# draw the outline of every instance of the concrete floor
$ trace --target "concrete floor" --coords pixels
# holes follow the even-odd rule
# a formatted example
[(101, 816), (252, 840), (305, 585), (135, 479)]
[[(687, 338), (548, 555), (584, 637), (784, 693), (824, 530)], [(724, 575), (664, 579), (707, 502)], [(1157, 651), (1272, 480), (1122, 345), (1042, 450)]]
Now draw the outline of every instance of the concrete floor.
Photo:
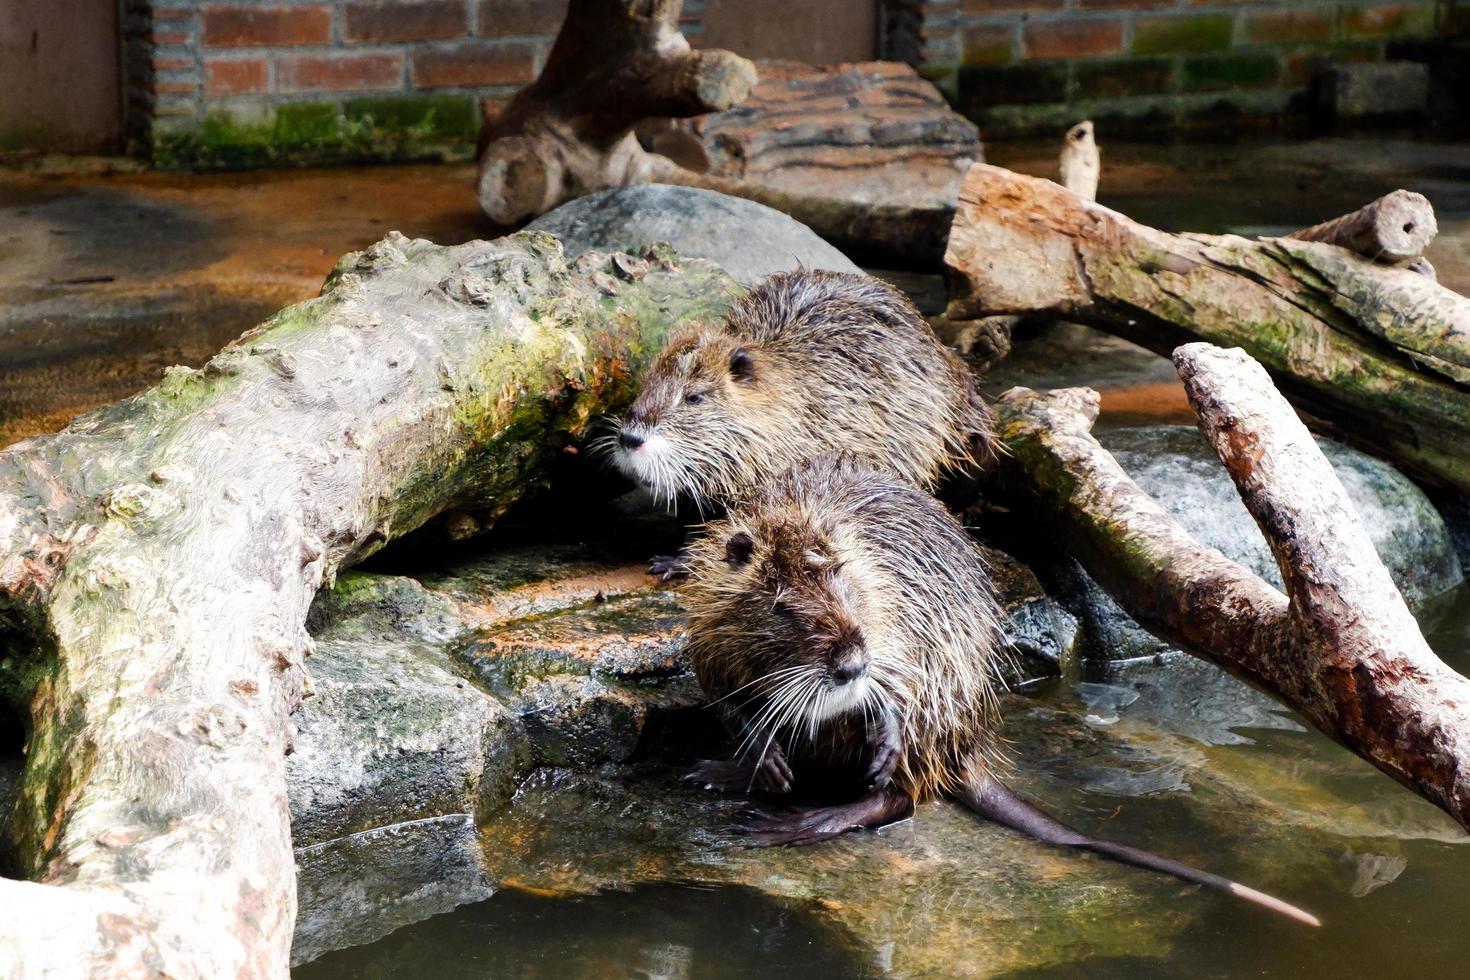
[[(0, 445), (62, 426), (75, 414), (151, 385), (171, 363), (198, 365), (222, 345), (282, 306), (312, 296), (341, 253), (369, 245), (391, 228), (448, 245), (496, 233), (476, 207), (470, 164), (203, 174), (138, 172), (0, 172)], [(1470, 293), (1470, 145), (1397, 137), (1227, 144), (1105, 144), (1101, 201), (1142, 221), (1173, 230), (1278, 234), (1344, 212), (1401, 185), (1427, 194), (1438, 209), (1441, 234), (1429, 254), (1446, 286)], [(990, 161), (1040, 176), (1055, 176), (1054, 146), (1010, 143), (988, 148)]]

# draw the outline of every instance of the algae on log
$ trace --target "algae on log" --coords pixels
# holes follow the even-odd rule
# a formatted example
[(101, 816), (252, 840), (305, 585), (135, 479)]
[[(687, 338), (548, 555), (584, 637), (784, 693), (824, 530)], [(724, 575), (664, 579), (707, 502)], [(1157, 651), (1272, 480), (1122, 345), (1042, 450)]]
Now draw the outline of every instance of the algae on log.
[(632, 394), (637, 374), (675, 324), (721, 311), (735, 287), (716, 267), (658, 250), (641, 257), (590, 253), (568, 266), (554, 237), (530, 233), (448, 249), (394, 235), (340, 261), (318, 298), (285, 310), (216, 355), (202, 370), (172, 368), (158, 387), (0, 452), (0, 683), (28, 721), (27, 769), (5, 843), (27, 882), (0, 879), (0, 975), (285, 977), (295, 909), (294, 871), (283, 777), (292, 713), (307, 687), (305, 616), (315, 591), (342, 569), (446, 509), (471, 504), (500, 512), (544, 476), (548, 462)]
[(1234, 236), (1174, 235), (1146, 227), (1106, 208), (1085, 201), (1054, 183), (976, 164), (965, 179), (946, 257), (953, 281), (948, 317), (957, 321), (1002, 314), (1042, 313), (1095, 326), (1168, 356), (1180, 344), (1195, 340), (1242, 347), (1259, 360), (1294, 403), (1336, 427), (1332, 431), (1368, 450), (1401, 463), (1426, 479), (1470, 492), (1470, 301), (1407, 269), (1379, 265), (1338, 246), (1280, 238), (1254, 241)]
[(1016, 387), (996, 402), (999, 434), (1008, 452), (1002, 459), (1002, 483), (1007, 500), (1042, 517), (1063, 545), (1134, 619), (1160, 637), (1231, 672), (1296, 710), (1330, 737), (1433, 802), (1470, 830), (1470, 681), (1444, 664), (1429, 649), (1329, 462), (1260, 366), (1243, 352), (1199, 343), (1180, 347), (1174, 358), (1201, 425), (1267, 540), (1282, 574), (1287, 595), (1213, 549), (1201, 545), (1131, 479), (1090, 433), (1100, 399), (1090, 388), (1040, 393)]

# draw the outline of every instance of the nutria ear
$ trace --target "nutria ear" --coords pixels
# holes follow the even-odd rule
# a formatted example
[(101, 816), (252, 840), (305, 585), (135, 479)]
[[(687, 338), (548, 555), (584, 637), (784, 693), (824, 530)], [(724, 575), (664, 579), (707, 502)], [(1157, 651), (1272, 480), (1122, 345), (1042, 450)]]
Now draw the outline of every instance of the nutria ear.
[(737, 532), (727, 541), (725, 553), (725, 560), (734, 564), (744, 564), (749, 561), (754, 549), (754, 543), (751, 537), (744, 532)]
[(754, 375), (754, 362), (750, 353), (744, 348), (738, 348), (730, 354), (729, 367), (731, 374), (736, 380), (745, 381), (750, 380)]

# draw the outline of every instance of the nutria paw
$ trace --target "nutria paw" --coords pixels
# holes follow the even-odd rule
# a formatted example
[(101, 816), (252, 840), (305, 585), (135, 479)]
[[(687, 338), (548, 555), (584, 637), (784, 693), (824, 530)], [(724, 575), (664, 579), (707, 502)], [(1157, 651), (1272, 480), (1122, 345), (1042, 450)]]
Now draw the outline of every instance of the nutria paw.
[(747, 757), (731, 760), (701, 760), (684, 779), (721, 792), (747, 793), (754, 789), (769, 794), (786, 794), (791, 792), (794, 780), (791, 770), (780, 748), (774, 744), (767, 750), (759, 766), (753, 765)]
[(864, 777), (870, 791), (881, 790), (890, 783), (901, 759), (903, 746), (897, 721), (891, 712), (885, 712), (868, 732), (867, 745), (872, 758)]
[(646, 573), (666, 582), (686, 579), (690, 574), (687, 562), (687, 555), (680, 554), (671, 556), (655, 556), (651, 560)]

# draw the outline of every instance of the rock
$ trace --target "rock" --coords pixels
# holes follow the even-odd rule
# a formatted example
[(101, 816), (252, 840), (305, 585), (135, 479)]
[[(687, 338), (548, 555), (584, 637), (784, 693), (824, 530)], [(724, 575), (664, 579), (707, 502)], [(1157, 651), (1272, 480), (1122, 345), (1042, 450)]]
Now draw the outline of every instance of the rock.
[[(1100, 430), (1097, 438), (1112, 452), (1124, 469), (1200, 542), (1215, 548), (1280, 588), (1280, 576), (1269, 549), (1221, 464), (1197, 430), (1182, 425)], [(1381, 558), (1413, 609), (1459, 585), (1464, 579), (1446, 525), (1422, 491), (1390, 465), (1327, 439), (1318, 442), (1335, 468), (1370, 533)], [(1068, 558), (1052, 575), (1066, 604), (1083, 623), (1087, 656), (1096, 660), (1123, 660), (1153, 656), (1173, 649), (1135, 624), (1090, 577)]]
[(1077, 619), (1047, 594), (1033, 572), (1009, 554), (986, 547), (984, 552), (989, 575), (999, 601), (1009, 620), (1008, 636), (1012, 650), (1012, 661), (1004, 677), (1011, 689), (1042, 678), (1061, 675), (1063, 661), (1072, 655), (1080, 638)]
[(399, 928), (492, 896), (497, 888), (486, 870), (474, 818), (465, 813), (395, 824), (297, 849), (299, 913), (292, 948), (292, 966), (311, 961), (330, 951), (371, 942)]
[(654, 184), (602, 191), (574, 200), (534, 220), (526, 227), (551, 233), (560, 238), (569, 259), (592, 250), (637, 251), (655, 242), (670, 242), (680, 254), (713, 260), (740, 283), (750, 286), (776, 272), (792, 270), (800, 266), (844, 272), (861, 272), (848, 258), (801, 223), (783, 213), (754, 202), (701, 189)]

